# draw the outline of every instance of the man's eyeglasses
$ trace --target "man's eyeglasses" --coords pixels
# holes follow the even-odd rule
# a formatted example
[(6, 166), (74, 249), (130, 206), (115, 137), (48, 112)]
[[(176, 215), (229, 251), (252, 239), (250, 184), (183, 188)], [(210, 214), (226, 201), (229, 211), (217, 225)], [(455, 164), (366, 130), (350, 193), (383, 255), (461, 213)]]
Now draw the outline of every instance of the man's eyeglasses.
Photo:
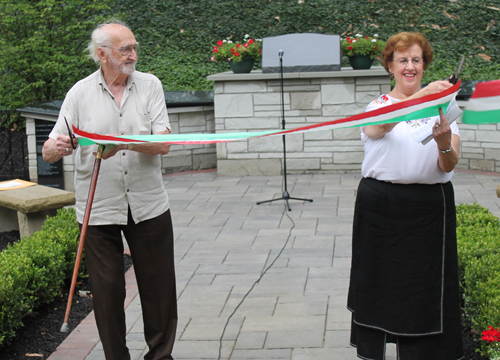
[(396, 62), (399, 66), (403, 67), (406, 67), (410, 61), (415, 66), (417, 66), (423, 63), (423, 61), (421, 58), (417, 57), (413, 58), (408, 58), (410, 59), (403, 58), (395, 60), (392, 61)]
[(117, 48), (109, 46), (100, 46), (106, 48), (115, 49), (119, 51), (120, 55), (124, 56), (128, 56), (134, 51), (138, 54), (140, 50), (140, 46), (138, 43), (135, 45), (130, 45), (124, 46), (120, 48)]

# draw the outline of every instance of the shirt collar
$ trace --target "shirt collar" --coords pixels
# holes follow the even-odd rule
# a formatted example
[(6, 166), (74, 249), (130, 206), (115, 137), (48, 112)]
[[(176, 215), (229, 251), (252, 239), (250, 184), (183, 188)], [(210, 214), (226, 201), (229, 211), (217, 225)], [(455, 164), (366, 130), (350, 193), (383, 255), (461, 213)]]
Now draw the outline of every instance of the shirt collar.
[[(102, 71), (102, 67), (100, 67), (98, 73), (98, 80), (100, 85), (104, 88), (109, 90), (107, 85), (104, 79), (104, 76)], [(127, 77), (127, 88), (130, 90), (135, 82), (135, 72), (136, 72), (135, 70), (132, 74)]]

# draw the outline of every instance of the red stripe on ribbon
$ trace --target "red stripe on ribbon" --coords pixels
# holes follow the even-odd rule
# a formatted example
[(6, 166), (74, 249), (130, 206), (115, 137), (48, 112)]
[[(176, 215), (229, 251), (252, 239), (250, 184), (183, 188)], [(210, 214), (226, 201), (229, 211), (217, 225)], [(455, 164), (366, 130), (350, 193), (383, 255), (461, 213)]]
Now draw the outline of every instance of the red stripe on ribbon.
[(108, 135), (102, 135), (94, 133), (89, 133), (79, 129), (72, 125), (73, 130), (75, 134), (89, 139), (96, 140), (118, 141), (123, 142), (138, 143), (142, 143), (143, 141), (124, 138), (117, 137)]
[[(429, 101), (433, 101), (447, 96), (459, 90), (461, 82), (460, 79), (455, 85), (441, 92), (424, 96), (419, 98), (406, 101), (401, 101), (397, 103), (383, 107), (367, 112), (351, 116), (346, 118), (329, 121), (288, 130), (284, 130), (278, 134), (284, 134), (292, 132), (307, 130), (330, 125), (334, 125), (346, 123), (353, 121), (366, 119), (371, 117), (383, 115), (408, 107), (421, 104)], [(274, 133), (269, 135), (263, 135), (263, 137), (268, 136), (275, 135)]]
[(490, 81), (479, 83), (477, 84), (475, 89), (473, 93), (470, 98), (480, 98), (485, 97), (500, 96), (500, 80), (493, 80), (495, 81)]

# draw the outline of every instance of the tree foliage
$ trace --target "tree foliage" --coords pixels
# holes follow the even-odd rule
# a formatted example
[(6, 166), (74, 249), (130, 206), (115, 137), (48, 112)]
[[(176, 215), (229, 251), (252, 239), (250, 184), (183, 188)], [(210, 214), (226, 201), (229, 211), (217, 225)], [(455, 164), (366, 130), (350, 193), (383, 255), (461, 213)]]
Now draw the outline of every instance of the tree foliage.
[(87, 60), (83, 52), (93, 29), (100, 16), (104, 16), (109, 7), (104, 2), (96, 0), (74, 0), (70, 1), (52, 0), (0, 0), (0, 76), (0, 107), (11, 109), (34, 102), (54, 99), (63, 96), (74, 82), (87, 75), (96, 68), (92, 62)]
[[(93, 71), (96, 67), (82, 52), (90, 36), (91, 29), (97, 24), (98, 16), (107, 17), (112, 12), (130, 25), (142, 47), (137, 70), (154, 73), (162, 82), (165, 90), (212, 90), (214, 85), (205, 79), (211, 74), (230, 70), (227, 63), (210, 61), (214, 44), (218, 41), (230, 37), (236, 41), (248, 34), (253, 38), (261, 39), (267, 37), (293, 33), (340, 34), (343, 38), (358, 33), (369, 36), (376, 34), (383, 40), (400, 31), (417, 31), (423, 33), (432, 43), (435, 54), (434, 61), (425, 74), (423, 82), (446, 78), (455, 72), (462, 55), (467, 56), (461, 75), (464, 80), (485, 80), (500, 79), (500, 0), (409, 0), (401, 2), (390, 0), (347, 1), (343, 0), (116, 0), (109, 1), (87, 0), (0, 0), (0, 74), (2, 78), (0, 85), (0, 105), (12, 109), (19, 105), (63, 96), (73, 83)], [(349, 65), (344, 58), (344, 67)]]

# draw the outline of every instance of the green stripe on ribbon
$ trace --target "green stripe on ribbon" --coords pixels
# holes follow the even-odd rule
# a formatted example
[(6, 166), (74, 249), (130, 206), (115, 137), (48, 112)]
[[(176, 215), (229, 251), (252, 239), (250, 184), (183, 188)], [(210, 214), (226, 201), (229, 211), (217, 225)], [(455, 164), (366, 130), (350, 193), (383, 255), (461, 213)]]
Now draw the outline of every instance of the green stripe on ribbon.
[(464, 110), (462, 120), (463, 123), (468, 124), (479, 124), (496, 123), (500, 122), (500, 110), (478, 111), (468, 110)]

